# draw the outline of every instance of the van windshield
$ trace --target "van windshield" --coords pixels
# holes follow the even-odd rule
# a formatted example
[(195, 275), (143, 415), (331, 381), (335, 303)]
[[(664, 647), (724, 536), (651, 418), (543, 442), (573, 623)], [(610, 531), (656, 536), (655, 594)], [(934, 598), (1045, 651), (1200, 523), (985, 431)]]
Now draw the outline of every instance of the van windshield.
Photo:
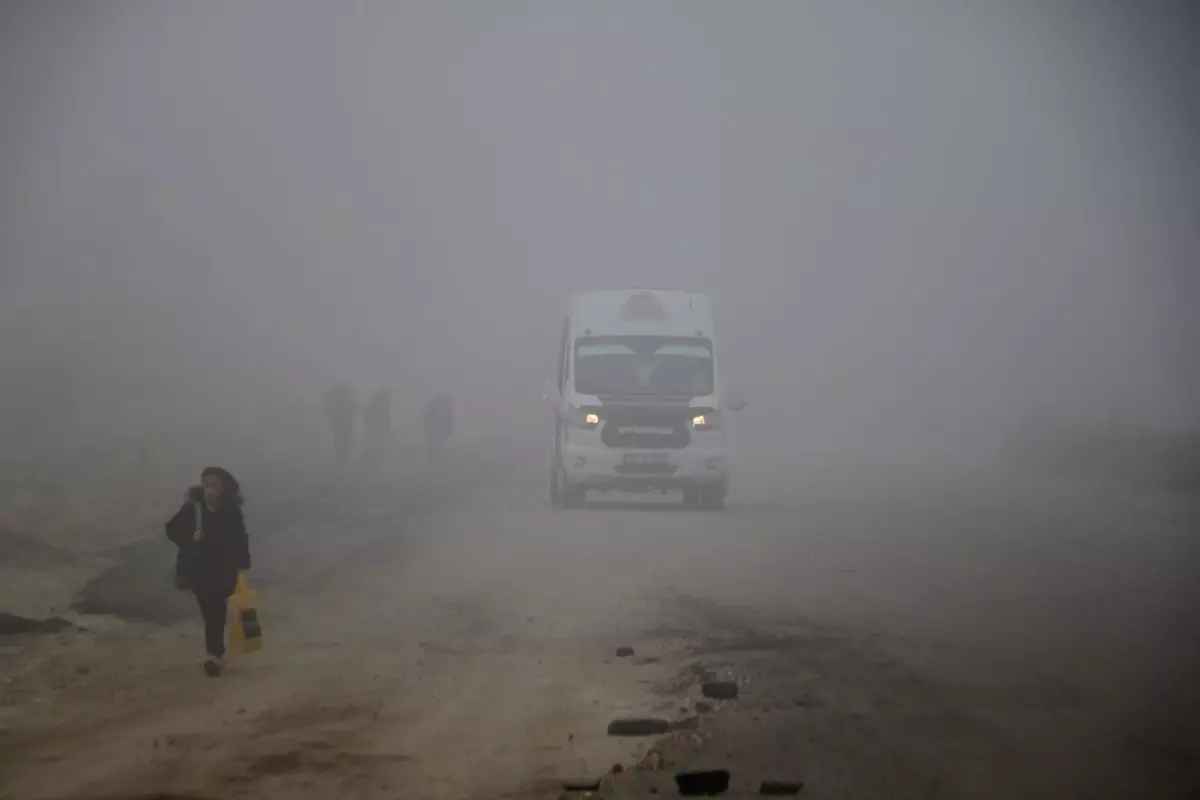
[(712, 342), (703, 338), (651, 336), (608, 336), (579, 338), (575, 343), (575, 390), (581, 394), (596, 395), (651, 395), (692, 397), (712, 394), (714, 380)]

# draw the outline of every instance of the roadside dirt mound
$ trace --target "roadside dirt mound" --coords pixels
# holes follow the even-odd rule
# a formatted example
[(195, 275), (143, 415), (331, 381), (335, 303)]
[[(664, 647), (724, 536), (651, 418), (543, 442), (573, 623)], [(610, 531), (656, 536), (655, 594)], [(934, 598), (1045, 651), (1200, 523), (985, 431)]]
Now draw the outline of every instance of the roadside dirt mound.
[(72, 553), (44, 542), (32, 536), (4, 527), (0, 527), (0, 561), (8, 566), (27, 568), (43, 568), (59, 566), (73, 563), (75, 559)]
[(172, 543), (163, 538), (144, 541), (121, 549), (119, 563), (88, 581), (71, 607), (78, 613), (112, 615), (131, 620), (168, 624), (193, 616), (197, 613), (192, 593), (176, 591), (172, 579), (176, 549)]
[(0, 636), (36, 633), (55, 633), (72, 627), (70, 622), (60, 617), (55, 617), (43, 620), (24, 617), (0, 611)]
[(0, 527), (0, 611), (36, 619), (52, 616), (68, 605), (76, 589), (98, 569), (94, 558), (86, 554), (77, 554), (54, 546), (36, 537), (17, 532), (11, 527)]

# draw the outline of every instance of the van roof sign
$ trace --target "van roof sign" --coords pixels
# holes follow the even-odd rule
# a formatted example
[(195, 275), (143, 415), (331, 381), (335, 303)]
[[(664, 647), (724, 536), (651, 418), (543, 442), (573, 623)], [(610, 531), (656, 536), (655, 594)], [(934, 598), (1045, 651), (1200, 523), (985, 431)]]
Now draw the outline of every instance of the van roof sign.
[(621, 318), (626, 321), (664, 321), (668, 318), (664, 308), (656, 296), (648, 292), (643, 292), (629, 297), (621, 307)]

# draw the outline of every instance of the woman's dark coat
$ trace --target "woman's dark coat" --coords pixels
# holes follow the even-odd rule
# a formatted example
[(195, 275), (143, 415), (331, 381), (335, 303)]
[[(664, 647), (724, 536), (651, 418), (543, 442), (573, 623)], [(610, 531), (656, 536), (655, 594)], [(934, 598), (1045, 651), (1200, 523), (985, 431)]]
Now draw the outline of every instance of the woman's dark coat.
[(195, 520), (194, 504), (188, 501), (166, 525), (166, 536), (181, 548), (180, 569), (184, 570), (193, 590), (199, 595), (217, 595), (227, 597), (233, 593), (239, 571), (250, 568), (248, 536), (241, 508), (234, 503), (223, 503), (214, 511), (203, 505), (202, 522), (203, 537), (199, 543), (194, 542)]

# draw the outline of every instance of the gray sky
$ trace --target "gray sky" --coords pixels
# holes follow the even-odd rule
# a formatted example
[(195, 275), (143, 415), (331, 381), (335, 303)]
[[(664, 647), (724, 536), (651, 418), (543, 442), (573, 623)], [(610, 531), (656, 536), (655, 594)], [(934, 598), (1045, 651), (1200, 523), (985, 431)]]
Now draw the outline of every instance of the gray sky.
[(401, 404), (450, 386), (470, 410), (480, 390), (515, 419), (535, 412), (541, 379), (551, 371), (566, 295), (581, 288), (674, 284), (715, 294), (726, 370), (746, 384), (756, 414), (767, 420), (804, 408), (813, 422), (1007, 422), (1037, 409), (1087, 418), (1119, 406), (1129, 417), (1166, 428), (1200, 425), (1200, 263), (1197, 99), (1200, 87), (1195, 19), (1161, 4), (865, 2), (207, 2), (110, 0), (102, 3), (8, 2), (0, 16), (0, 303), (9, 365), (57, 357), (68, 382), (125, 400), (131, 386), (176, 387), (215, 369), (231, 376), (224, 403), (284, 387), (313, 398), (333, 379), (397, 385)]

